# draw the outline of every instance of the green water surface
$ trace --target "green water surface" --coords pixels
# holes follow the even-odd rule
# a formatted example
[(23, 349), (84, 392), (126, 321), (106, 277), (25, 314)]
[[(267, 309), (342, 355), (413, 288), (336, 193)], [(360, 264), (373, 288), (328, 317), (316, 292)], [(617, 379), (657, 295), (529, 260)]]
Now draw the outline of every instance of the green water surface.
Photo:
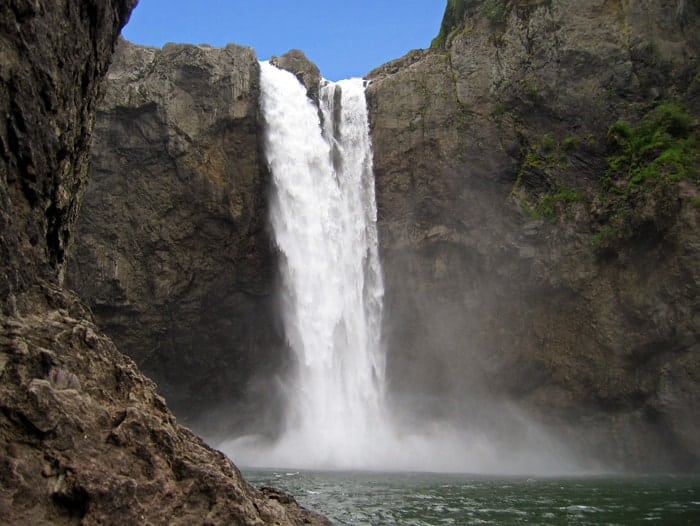
[(247, 479), (256, 486), (267, 485), (278, 487), (292, 493), (300, 504), (323, 514), (339, 525), (413, 525), (417, 526), (460, 525), (685, 525), (700, 526), (700, 476), (595, 477), (567, 478), (494, 478), (463, 475), (272, 471), (250, 471), (244, 473)]

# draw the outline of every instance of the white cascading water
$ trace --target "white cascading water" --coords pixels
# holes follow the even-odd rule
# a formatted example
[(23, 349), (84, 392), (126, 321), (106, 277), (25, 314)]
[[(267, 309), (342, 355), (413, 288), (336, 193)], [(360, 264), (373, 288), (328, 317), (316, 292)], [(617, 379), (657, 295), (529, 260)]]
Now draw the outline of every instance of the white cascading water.
[(335, 83), (324, 81), (319, 94), (323, 125), (317, 108), (306, 95), (306, 90), (291, 73), (276, 68), (266, 62), (261, 64), (262, 111), (267, 125), (265, 151), (274, 182), (271, 217), (275, 239), (282, 255), (283, 314), (286, 336), (297, 362), (295, 376), (289, 386), (286, 430), (281, 439), (270, 449), (251, 455), (258, 448), (242, 446), (237, 458), (253, 464), (335, 468), (364, 466), (371, 462), (380, 431), (387, 421), (383, 414), (384, 358), (380, 345), (383, 287), (377, 247), (376, 212), (371, 149), (363, 80), (352, 79)]
[[(266, 125), (265, 153), (274, 181), (270, 218), (281, 257), (283, 314), (286, 337), (296, 359), (295, 375), (285, 386), (288, 403), (284, 433), (274, 444), (259, 436), (247, 436), (223, 442), (218, 446), (243, 466), (282, 468), (459, 471), (498, 473), (545, 472), (548, 455), (533, 454), (528, 446), (515, 450), (494, 446), (493, 438), (474, 430), (457, 430), (449, 426), (426, 422), (402, 431), (385, 407), (385, 360), (380, 343), (383, 289), (378, 253), (375, 198), (371, 148), (363, 81), (357, 78), (334, 83), (323, 81), (320, 97), (322, 118), (296, 77), (265, 62), (261, 64), (261, 102)], [(532, 430), (532, 443), (551, 444), (536, 428)]]

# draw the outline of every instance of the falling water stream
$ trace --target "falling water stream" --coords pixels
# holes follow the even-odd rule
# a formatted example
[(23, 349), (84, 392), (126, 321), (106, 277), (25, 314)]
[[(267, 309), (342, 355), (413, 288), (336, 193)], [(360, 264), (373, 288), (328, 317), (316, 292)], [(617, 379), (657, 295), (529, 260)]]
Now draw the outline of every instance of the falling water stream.
[(306, 90), (291, 73), (276, 68), (266, 62), (261, 64), (262, 111), (267, 125), (265, 149), (274, 184), (271, 206), (271, 222), (276, 242), (281, 254), (283, 317), (287, 340), (296, 360), (296, 371), (288, 389), (288, 400), (286, 430), (281, 440), (256, 463), (335, 468), (366, 465), (370, 459), (380, 432), (387, 420), (383, 414), (384, 359), (380, 344), (383, 287), (377, 247), (376, 212), (370, 141), (363, 80), (352, 79), (335, 83), (324, 81), (320, 93), (321, 119), (318, 109), (306, 95)]
[[(260, 436), (245, 436), (224, 442), (218, 446), (248, 470), (247, 475), (256, 484), (273, 484), (293, 492), (302, 503), (326, 514), (337, 524), (358, 525), (431, 524), (622, 524), (652, 522), (695, 524), (700, 511), (696, 478), (655, 478), (633, 479), (596, 477), (550, 478), (512, 477), (516, 473), (536, 473), (541, 475), (586, 473), (568, 460), (566, 450), (506, 405), (487, 404), (487, 409), (519, 433), (488, 433), (478, 427), (441, 425), (423, 421), (407, 427), (398, 424), (387, 405), (385, 389), (385, 362), (380, 340), (383, 288), (378, 252), (372, 156), (363, 81), (357, 78), (337, 83), (322, 82), (319, 108), (308, 99), (305, 89), (292, 74), (261, 63), (261, 105), (266, 125), (265, 150), (273, 181), (270, 220), (280, 255), (282, 313), (287, 342), (295, 359), (294, 373), (285, 383), (287, 403), (282, 435), (275, 440)], [(444, 474), (447, 472), (490, 473), (487, 477)], [(430, 471), (443, 474), (419, 474), (415, 471)]]

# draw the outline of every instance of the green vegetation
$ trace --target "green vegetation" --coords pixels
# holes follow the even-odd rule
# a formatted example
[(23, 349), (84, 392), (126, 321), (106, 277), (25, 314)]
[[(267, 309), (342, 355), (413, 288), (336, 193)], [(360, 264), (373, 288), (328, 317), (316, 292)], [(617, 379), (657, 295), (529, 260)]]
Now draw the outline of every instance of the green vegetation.
[(555, 140), (551, 134), (545, 134), (542, 138), (542, 149), (546, 152), (551, 152), (555, 150), (556, 146)]
[(449, 39), (450, 34), (461, 27), (464, 21), (465, 15), (465, 0), (448, 0), (447, 6), (443, 17), (439, 33), (431, 42), (431, 47), (436, 48), (445, 48)]
[(563, 150), (568, 151), (572, 150), (574, 146), (575, 146), (577, 141), (575, 137), (566, 137), (562, 142), (562, 146)]
[[(592, 240), (593, 244), (606, 246), (615, 240), (627, 239), (637, 234), (637, 229), (644, 224), (652, 224), (659, 232), (670, 222), (677, 211), (679, 194), (675, 188), (678, 182), (687, 181), (696, 185), (700, 182), (700, 164), (698, 127), (695, 117), (682, 105), (676, 102), (664, 102), (648, 112), (635, 126), (621, 119), (610, 126), (608, 136), (615, 151), (607, 160), (607, 169), (603, 180), (599, 199), (606, 212)], [(691, 195), (687, 198), (690, 205), (697, 206), (694, 201), (700, 201)]]
[[(463, 28), (467, 10), (465, 4), (466, 0), (448, 0), (447, 4), (438, 35), (431, 41), (431, 48), (445, 48), (455, 33)], [(504, 23), (511, 8), (511, 2), (504, 0), (484, 0), (480, 10), (479, 14), (487, 19), (491, 25), (498, 25)]]
[(494, 25), (500, 24), (504, 22), (508, 13), (509, 3), (503, 0), (485, 0), (481, 10), (481, 15), (488, 19), (491, 24)]
[(570, 155), (580, 146), (601, 144), (590, 135), (559, 138), (554, 133), (546, 133), (530, 144), (521, 161), (520, 169), (512, 194), (529, 217), (556, 219), (572, 211), (571, 204), (580, 202), (589, 209), (592, 229), (591, 244), (599, 250), (617, 247), (626, 240), (641, 236), (661, 235), (672, 224), (684, 204), (700, 209), (700, 193), (695, 189), (700, 182), (700, 129), (697, 118), (678, 102), (667, 101), (652, 108), (635, 125), (620, 119), (608, 128), (608, 152), (607, 165), (598, 195), (592, 198), (562, 183), (573, 179), (566, 177)]
[(700, 143), (693, 116), (679, 103), (669, 102), (660, 105), (646, 115), (635, 128), (625, 121), (618, 121), (610, 127), (608, 135), (615, 144), (617, 152), (608, 158), (608, 167), (605, 179), (609, 187), (605, 189), (628, 191), (638, 187), (653, 179), (666, 179), (672, 181), (688, 179), (698, 183), (698, 147)]
[[(560, 204), (565, 206), (571, 203), (583, 201), (583, 196), (579, 191), (562, 184), (558, 180), (557, 173), (566, 168), (568, 160), (565, 152), (571, 149), (577, 139), (570, 137), (561, 142), (557, 141), (552, 134), (548, 133), (543, 135), (537, 144), (529, 151), (525, 155), (521, 163), (520, 171), (513, 190), (513, 194), (518, 200), (521, 207), (531, 218), (554, 218), (561, 207)], [(526, 190), (525, 180), (535, 175), (535, 179), (539, 178), (548, 181), (544, 183), (551, 189), (547, 192), (534, 195)]]
[(555, 192), (549, 192), (540, 197), (537, 207), (537, 211), (542, 215), (546, 217), (554, 217), (559, 203), (567, 204), (581, 201), (582, 197), (580, 193), (574, 189), (561, 185), (559, 185)]
[(604, 225), (592, 236), (592, 244), (596, 246), (604, 244), (612, 234), (613, 230), (612, 226), (608, 225)]

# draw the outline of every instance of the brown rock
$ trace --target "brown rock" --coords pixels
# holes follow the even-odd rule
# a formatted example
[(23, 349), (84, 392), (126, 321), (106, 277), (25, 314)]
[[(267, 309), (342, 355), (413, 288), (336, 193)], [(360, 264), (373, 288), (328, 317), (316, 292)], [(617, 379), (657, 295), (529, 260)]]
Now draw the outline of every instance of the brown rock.
[(97, 95), (119, 31), (135, 2), (114, 0), (102, 2), (12, 0), (0, 15), (0, 54), (3, 60), (0, 99), (0, 285), (2, 313), (0, 320), (0, 507), (4, 524), (330, 524), (325, 520), (298, 507), (292, 499), (271, 498), (247, 485), (231, 462), (177, 423), (150, 381), (91, 323), (89, 311), (59, 285), (73, 221), (81, 196)]
[(109, 338), (100, 335), (75, 297), (58, 290), (48, 290), (56, 307), (4, 319), (0, 331), (0, 356), (4, 357), (0, 392), (0, 502), (4, 524), (263, 524), (331, 524), (323, 519), (299, 507), (290, 495), (257, 489), (248, 485), (232, 462), (176, 422), (150, 380), (145, 379), (131, 360), (118, 352)]
[(307, 88), (307, 96), (318, 105), (321, 77), (319, 69), (316, 65), (307, 58), (303, 51), (297, 49), (293, 49), (280, 56), (271, 56), (270, 63), (281, 69), (286, 70), (294, 74), (301, 83)]
[(262, 130), (258, 120), (259, 68), (253, 49), (231, 44), (223, 48), (168, 44), (162, 49), (140, 47), (121, 40), (110, 70), (105, 98), (98, 108), (90, 178), (77, 227), (77, 241), (68, 266), (67, 283), (89, 304), (100, 325), (156, 383), (179, 417), (198, 417), (220, 405), (228, 409), (211, 420), (240, 429), (262, 412), (259, 407), (275, 405), (277, 393), (269, 380), (284, 368), (285, 342), (277, 328), (272, 295), (276, 261), (267, 230), (266, 188), (268, 173), (261, 154)]

